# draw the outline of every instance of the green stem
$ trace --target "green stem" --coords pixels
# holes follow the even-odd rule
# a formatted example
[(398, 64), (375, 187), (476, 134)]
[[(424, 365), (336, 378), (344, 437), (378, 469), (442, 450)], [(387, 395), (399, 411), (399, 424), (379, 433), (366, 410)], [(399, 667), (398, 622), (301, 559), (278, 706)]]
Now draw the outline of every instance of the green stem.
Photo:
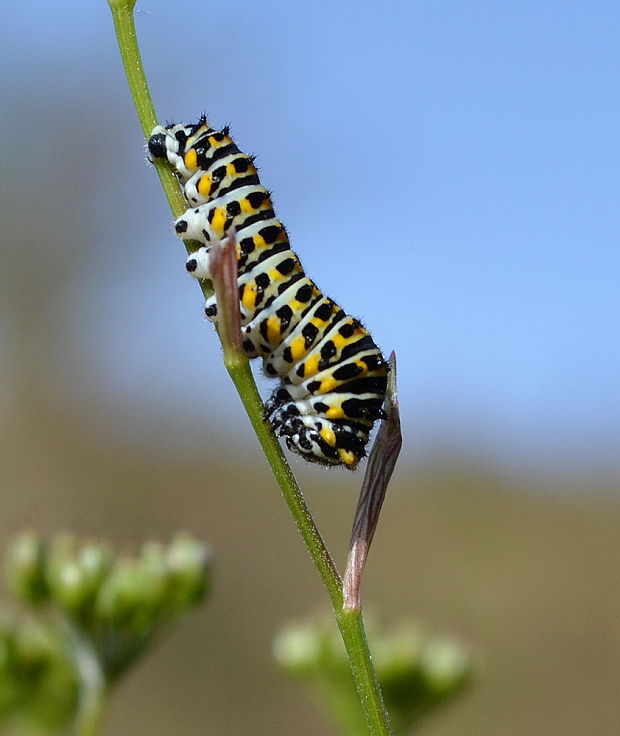
[[(141, 126), (144, 137), (148, 138), (152, 130), (158, 122), (153, 103), (145, 76), (134, 23), (133, 9), (137, 0), (108, 0), (114, 23), (120, 52), (129, 86)], [(172, 210), (174, 217), (178, 217), (188, 208), (176, 179), (171, 173), (167, 163), (161, 159), (156, 159), (154, 163), (160, 178), (163, 189)]]
[[(391, 730), (367, 644), (360, 610), (343, 610), (342, 580), (333, 560), (316, 526), (299, 487), (285, 458), (280, 445), (263, 416), (263, 405), (246, 357), (226, 361), (226, 367), (240, 397), (259, 442), (319, 575), (329, 594), (350, 661), (355, 683), (366, 718), (372, 736), (389, 736)], [(108, 0), (112, 12), (120, 49), (129, 85), (144, 135), (148, 137), (157, 120), (145, 77), (136, 36), (133, 15), (134, 0)], [(177, 181), (167, 164), (157, 161), (156, 167), (174, 216), (178, 217), (187, 207)], [(199, 282), (205, 295), (212, 293), (203, 282)], [(189, 251), (195, 249), (192, 243), (185, 243)]]
[[(334, 607), (342, 605), (342, 581), (334, 563), (315, 525), (300, 489), (285, 458), (278, 441), (263, 417), (263, 405), (246, 358), (227, 362), (226, 367), (244, 406), (273, 473), (281, 489), (299, 531), (309, 551), (323, 582), (328, 590)], [(109, 1), (118, 38), (119, 46), (131, 92), (145, 137), (149, 136), (151, 130), (156, 124), (156, 116), (146, 81), (136, 36), (133, 15), (134, 0)], [(188, 208), (180, 189), (178, 183), (169, 166), (157, 161), (158, 171), (174, 216), (178, 216)], [(205, 293), (209, 293), (203, 281), (198, 281)], [(175, 197), (168, 196), (171, 189), (176, 193)]]
[(380, 686), (373, 663), (366, 636), (361, 608), (353, 609), (341, 609), (335, 611), (336, 618), (349, 659), (354, 681), (370, 733), (387, 736), (393, 733), (391, 727), (389, 716), (385, 707)]
[(76, 727), (75, 732), (76, 736), (99, 736), (102, 728), (105, 711), (107, 704), (107, 695), (108, 691), (106, 687), (101, 687), (86, 694), (80, 705), (76, 721)]
[(108, 701), (109, 686), (99, 659), (90, 643), (81, 631), (69, 621), (64, 618), (63, 627), (68, 640), (73, 659), (79, 679), (78, 704), (74, 730), (75, 736), (98, 736), (101, 731)]

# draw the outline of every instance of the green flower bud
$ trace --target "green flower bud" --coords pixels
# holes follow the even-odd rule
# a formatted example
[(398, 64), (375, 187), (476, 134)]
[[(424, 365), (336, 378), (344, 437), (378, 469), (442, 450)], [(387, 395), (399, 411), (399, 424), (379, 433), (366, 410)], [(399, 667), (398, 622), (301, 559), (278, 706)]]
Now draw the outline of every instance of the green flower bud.
[(208, 587), (208, 574), (212, 555), (210, 549), (204, 544), (186, 534), (179, 534), (172, 541), (168, 547), (166, 555), (167, 564), (171, 575), (170, 595), (174, 600), (175, 608), (180, 611), (195, 605), (205, 597)]
[(273, 645), (273, 656), (283, 669), (291, 674), (303, 676), (316, 673), (324, 659), (325, 638), (322, 632), (311, 626), (297, 625), (289, 625), (276, 635)]
[(53, 543), (53, 551), (47, 576), (54, 600), (61, 609), (71, 616), (80, 620), (89, 618), (96, 595), (112, 564), (111, 552), (103, 545), (89, 543), (78, 549), (74, 540), (68, 537), (63, 537)]
[(157, 615), (171, 608), (170, 593), (171, 575), (167, 565), (166, 551), (163, 545), (153, 542), (144, 544), (140, 557), (136, 561), (136, 565), (138, 577), (138, 584), (136, 592), (137, 598), (137, 605), (136, 616), (148, 625), (152, 624)]
[(106, 545), (102, 544), (88, 543), (82, 547), (79, 553), (78, 563), (81, 569), (83, 576), (89, 587), (91, 596), (96, 595), (97, 591), (113, 565), (113, 556), (111, 551)]
[(385, 676), (411, 670), (412, 667), (416, 668), (425, 646), (425, 636), (422, 629), (413, 623), (408, 623), (398, 626), (389, 632), (373, 637), (373, 627), (370, 627), (370, 636), (373, 640), (373, 657), (377, 670), (382, 672)]
[(471, 655), (460, 645), (450, 639), (433, 638), (428, 641), (422, 656), (421, 665), (429, 690), (438, 697), (445, 698), (460, 688), (473, 676), (473, 665)]
[(46, 625), (22, 617), (18, 620), (5, 619), (0, 625), (0, 728), (16, 725), (20, 734), (27, 725), (28, 730), (44, 731), (55, 730), (65, 726), (74, 715), (77, 702), (77, 685), (75, 673), (64, 646), (55, 631)]
[(72, 563), (68, 562), (63, 566), (59, 566), (54, 575), (52, 581), (52, 589), (54, 599), (59, 608), (72, 615), (76, 615), (84, 604), (88, 589), (87, 581), (85, 581), (83, 573), (80, 567), (77, 563)]
[(53, 598), (56, 589), (59, 585), (62, 587), (63, 572), (67, 565), (77, 564), (76, 540), (73, 535), (62, 533), (54, 536), (47, 546), (47, 550), (45, 570), (46, 580)]
[(399, 730), (409, 727), (417, 718), (458, 692), (468, 682), (472, 672), (471, 655), (453, 640), (436, 636), (429, 636), (415, 621), (405, 621), (390, 632), (386, 632), (377, 638), (376, 650), (378, 654), (375, 660), (378, 676), (382, 686), (387, 707), (392, 714), (395, 726)]
[(136, 608), (140, 606), (141, 598), (139, 590), (140, 586), (140, 576), (134, 561), (123, 559), (118, 561), (116, 566), (110, 573), (100, 588), (96, 602), (96, 615), (113, 626), (118, 626), (129, 623), (133, 618)]
[(48, 599), (49, 591), (45, 577), (45, 551), (42, 543), (36, 534), (29, 532), (17, 537), (9, 547), (7, 557), (7, 574), (10, 587), (16, 596), (31, 604), (38, 604)]

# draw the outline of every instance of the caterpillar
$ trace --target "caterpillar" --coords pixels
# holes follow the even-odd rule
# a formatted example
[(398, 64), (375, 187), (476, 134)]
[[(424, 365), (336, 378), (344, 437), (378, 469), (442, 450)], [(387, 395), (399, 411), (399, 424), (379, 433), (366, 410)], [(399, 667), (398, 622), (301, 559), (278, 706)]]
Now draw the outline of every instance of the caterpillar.
[[(210, 127), (204, 115), (195, 124), (155, 126), (147, 145), (152, 158), (166, 158), (179, 177), (189, 209), (175, 221), (175, 231), (180, 237), (198, 241), (203, 245), (188, 258), (186, 268), (195, 278), (209, 279), (209, 249), (235, 231), (243, 348), (249, 358), (262, 357), (265, 375), (281, 379), (265, 406), (265, 416), (278, 436), (285, 438), (288, 448), (307, 460), (327, 466), (342, 465), (353, 470), (365, 455), (370, 430), (377, 419), (382, 418), (389, 366), (366, 328), (328, 297), (306, 275), (297, 255), (291, 249), (286, 230), (275, 214), (270, 194), (260, 183), (253, 157), (241, 152), (231, 137), (228, 126), (219, 131)], [(205, 314), (211, 321), (217, 321), (217, 305), (214, 296), (206, 301)]]

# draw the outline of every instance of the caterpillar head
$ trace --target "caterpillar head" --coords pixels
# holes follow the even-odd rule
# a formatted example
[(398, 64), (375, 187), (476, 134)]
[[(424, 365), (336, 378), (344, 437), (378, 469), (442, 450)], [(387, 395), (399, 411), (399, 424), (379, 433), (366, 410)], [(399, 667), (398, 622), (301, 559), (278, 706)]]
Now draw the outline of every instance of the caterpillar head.
[(147, 146), (151, 159), (164, 158), (168, 160), (176, 170), (183, 180), (187, 180), (196, 170), (197, 166), (195, 160), (191, 163), (185, 160), (185, 155), (202, 135), (210, 130), (205, 117), (203, 117), (194, 125), (172, 124), (164, 126), (158, 125), (152, 131)]

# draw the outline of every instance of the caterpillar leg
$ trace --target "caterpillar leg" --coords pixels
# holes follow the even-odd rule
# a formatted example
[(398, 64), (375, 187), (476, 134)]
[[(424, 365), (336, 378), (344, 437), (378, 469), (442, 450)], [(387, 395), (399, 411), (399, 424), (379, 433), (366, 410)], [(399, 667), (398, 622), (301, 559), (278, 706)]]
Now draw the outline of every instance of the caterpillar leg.
[(288, 449), (304, 457), (308, 461), (324, 465), (343, 465), (349, 469), (354, 470), (359, 462), (366, 454), (364, 448), (368, 438), (367, 432), (362, 432), (349, 425), (341, 425), (317, 416), (305, 416), (301, 415), (296, 417), (288, 417), (283, 421), (278, 430), (278, 435), (285, 438)]
[[(226, 241), (219, 241), (208, 248), (204, 247), (200, 247), (189, 256), (186, 261), (186, 271), (193, 277), (199, 279), (211, 279), (211, 272), (210, 263), (213, 250), (223, 246)], [(204, 312), (207, 319), (213, 322), (217, 322), (217, 306), (215, 294), (206, 300)], [(245, 321), (246, 317), (243, 309), (240, 309), (240, 315), (242, 322)], [(257, 353), (250, 353), (251, 357), (255, 357)]]
[(209, 250), (205, 247), (201, 247), (189, 256), (186, 262), (186, 269), (189, 274), (195, 278), (200, 279), (210, 279), (209, 262)]
[[(186, 260), (186, 271), (193, 277), (199, 279), (210, 279), (209, 260), (209, 249), (202, 247), (192, 253)], [(210, 321), (217, 322), (217, 307), (215, 297), (211, 296), (205, 303), (205, 315)]]
[(309, 409), (305, 402), (294, 402), (285, 388), (279, 387), (265, 405), (266, 418), (278, 436), (284, 438), (289, 449), (308, 461), (324, 465), (342, 465), (354, 471), (359, 461), (365, 456), (365, 446), (368, 440), (368, 429), (362, 425), (346, 421), (333, 421), (315, 413), (303, 413)]

